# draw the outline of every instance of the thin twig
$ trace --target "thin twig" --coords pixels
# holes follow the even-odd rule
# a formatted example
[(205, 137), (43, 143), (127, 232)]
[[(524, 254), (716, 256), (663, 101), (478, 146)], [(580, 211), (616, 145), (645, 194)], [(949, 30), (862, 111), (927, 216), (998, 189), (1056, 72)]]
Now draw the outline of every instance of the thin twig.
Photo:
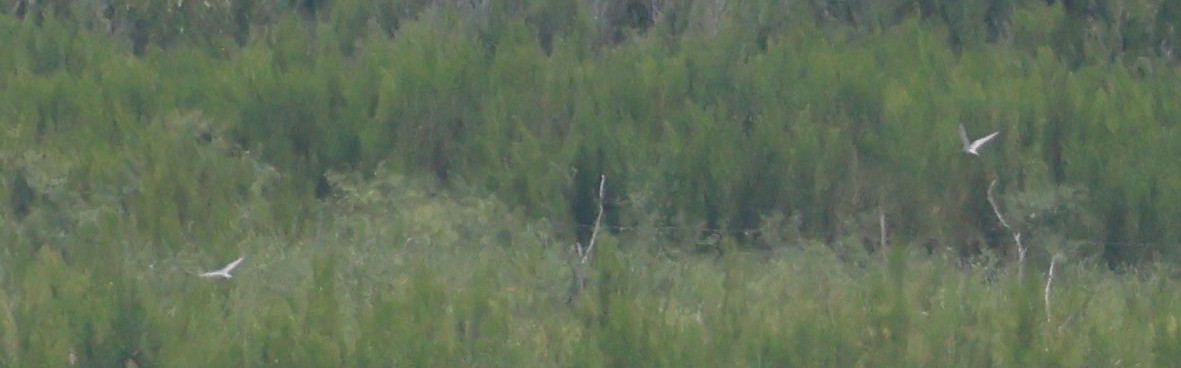
[(401, 257), (411, 243), (413, 239), (413, 237), (407, 237), (405, 241), (403, 246), (394, 254), (394, 257)]
[(1070, 315), (1060, 324), (1059, 325), (1057, 329), (1059, 333), (1063, 332), (1074, 320), (1078, 313), (1079, 312), (1075, 312)]
[(1013, 236), (1018, 252), (1018, 258), (1019, 274), (1023, 274), (1024, 264), (1027, 249), (1021, 241), (1021, 233), (1016, 231), (1005, 219), (1000, 210), (993, 196), (993, 190), (997, 181), (993, 180), (990, 184), (986, 193), (988, 201), (993, 209), (994, 213), (1003, 227), (1007, 229)]
[(597, 234), (599, 231), (601, 220), (604, 211), (603, 209), (605, 180), (605, 175), (601, 175), (598, 191), (598, 211), (592, 233), (585, 251), (582, 252), (581, 262), (585, 264), (589, 263), (592, 251), (596, 243)]

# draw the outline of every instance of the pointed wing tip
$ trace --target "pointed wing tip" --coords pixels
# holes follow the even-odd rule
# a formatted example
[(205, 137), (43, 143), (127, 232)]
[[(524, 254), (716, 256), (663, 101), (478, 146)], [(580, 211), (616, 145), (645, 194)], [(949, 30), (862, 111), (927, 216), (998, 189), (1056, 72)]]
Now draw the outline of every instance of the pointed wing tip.
[(979, 140), (980, 144), (982, 145), (992, 140), (998, 136), (999, 135), (999, 131), (997, 131), (984, 137)]
[(226, 266), (226, 267), (221, 270), (224, 273), (228, 275), (229, 273), (235, 269), (243, 262), (245, 257), (243, 256), (244, 257), (240, 257)]

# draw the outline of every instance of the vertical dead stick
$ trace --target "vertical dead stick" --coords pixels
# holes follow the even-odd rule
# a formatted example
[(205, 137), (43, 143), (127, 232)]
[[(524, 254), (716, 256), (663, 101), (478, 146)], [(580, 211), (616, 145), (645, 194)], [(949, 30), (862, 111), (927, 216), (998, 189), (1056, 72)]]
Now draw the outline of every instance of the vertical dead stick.
[(1051, 292), (1052, 284), (1054, 276), (1054, 271), (1056, 264), (1056, 260), (1058, 259), (1058, 255), (1055, 255), (1052, 259), (1050, 267), (1048, 273), (1047, 279), (1044, 290), (1044, 300), (1047, 322), (1048, 323), (1052, 322), (1051, 305)]
[(580, 243), (574, 243), (574, 249), (579, 258), (579, 263), (570, 263), (571, 270), (572, 282), (566, 302), (568, 304), (575, 302), (583, 289), (586, 287), (588, 270), (588, 266), (590, 262), (593, 249), (596, 243), (597, 235), (599, 231), (604, 205), (603, 206), (604, 199), (605, 175), (601, 175), (600, 178), (599, 188), (598, 213), (596, 217), (591, 236), (585, 249)]
[(997, 180), (993, 180), (990, 184), (987, 191), (987, 198), (995, 214), (1002, 226), (1012, 234), (1018, 251), (1018, 257), (1019, 273), (1023, 274), (1025, 255), (1026, 257), (1027, 249), (1023, 244), (1021, 240), (1021, 234), (1015, 230), (1006, 220), (1002, 214), (998, 205), (993, 196), (993, 190)]
[(881, 251), (884, 258), (886, 253), (887, 247), (886, 219), (883, 210), (879, 204), (879, 217), (880, 239), (880, 243)]
[(590, 261), (591, 253), (596, 243), (597, 234), (599, 231), (604, 205), (603, 206), (604, 198), (605, 175), (601, 175), (598, 191), (598, 213), (596, 217), (595, 223), (592, 229), (592, 233), (585, 251), (582, 252), (582, 257), (581, 262), (585, 264)]

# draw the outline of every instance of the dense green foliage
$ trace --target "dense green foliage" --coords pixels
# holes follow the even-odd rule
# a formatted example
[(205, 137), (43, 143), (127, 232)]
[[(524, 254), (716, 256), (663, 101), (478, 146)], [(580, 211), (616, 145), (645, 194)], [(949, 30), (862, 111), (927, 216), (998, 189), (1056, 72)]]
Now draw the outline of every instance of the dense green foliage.
[[(531, 221), (490, 199), (452, 199), (424, 191), (422, 185), (381, 170), (369, 181), (358, 175), (331, 175), (344, 193), (317, 215), (314, 228), (301, 235), (285, 231), (247, 233), (233, 246), (212, 246), (169, 253), (149, 251), (157, 244), (110, 224), (81, 227), (77, 236), (114, 249), (115, 254), (61, 254), (51, 245), (38, 246), (25, 265), (4, 264), (5, 290), (0, 296), (0, 358), (9, 366), (66, 366), (72, 355), (83, 366), (110, 365), (129, 360), (144, 366), (835, 366), (1170, 366), (1178, 356), (1177, 316), (1181, 314), (1177, 282), (1158, 270), (1121, 275), (1086, 260), (1059, 258), (1048, 304), (1038, 271), (1024, 278), (984, 257), (961, 263), (954, 255), (931, 256), (897, 249), (885, 260), (872, 253), (805, 242), (770, 253), (729, 252), (716, 260), (672, 251), (625, 249), (624, 244), (658, 243), (651, 229), (628, 236), (603, 235), (594, 261), (591, 288), (572, 304), (566, 304), (569, 254), (547, 221)], [(201, 280), (192, 273), (227, 260), (239, 253), (223, 248), (240, 248), (248, 258), (232, 280)], [(19, 236), (15, 246), (29, 246)]]
[[(445, 186), (456, 180), (488, 189), (532, 214), (585, 230), (594, 215), (594, 186), (600, 173), (610, 176), (608, 219), (613, 228), (628, 228), (647, 216), (658, 216), (671, 227), (700, 227), (701, 235), (742, 234), (744, 244), (760, 245), (755, 230), (768, 215), (789, 218), (804, 237), (835, 241), (875, 233), (861, 221), (882, 210), (892, 218), (893, 238), (972, 252), (981, 247), (1003, 248), (1006, 239), (985, 203), (983, 189), (995, 178), (1023, 233), (1099, 253), (1112, 263), (1171, 255), (1181, 208), (1166, 188), (1181, 180), (1173, 147), (1179, 85), (1172, 50), (1172, 5), (1146, 2), (1088, 12), (1061, 5), (1014, 6), (994, 1), (984, 7), (899, 3), (891, 7), (837, 10), (832, 3), (751, 3), (717, 10), (710, 4), (641, 6), (647, 16), (624, 22), (632, 5), (567, 2), (450, 5), (389, 2), (287, 3), (262, 1), (168, 5), (159, 2), (97, 4), (42, 2), (6, 20), (5, 86), (8, 156), (60, 146), (65, 156), (86, 152), (73, 171), (106, 168), (142, 165), (141, 160), (113, 161), (144, 152), (153, 134), (189, 133), (229, 151), (251, 151), (283, 173), (284, 216), (302, 218), (311, 197), (331, 194), (323, 175), (329, 170), (368, 170), (383, 162), (400, 172), (434, 174)], [(181, 224), (206, 225), (222, 198), (200, 207), (175, 198), (178, 208), (131, 211), (174, 228), (144, 225), (166, 237)], [(956, 125), (962, 122), (972, 133), (1001, 130), (1001, 138), (981, 160), (957, 153)], [(43, 188), (26, 188), (36, 164), (12, 158), (7, 190), (17, 202), (32, 202)], [(171, 114), (197, 114), (206, 120), (164, 121)], [(130, 178), (105, 176), (106, 186), (126, 186)], [(204, 179), (227, 185), (212, 168)], [(201, 196), (193, 189), (176, 189), (180, 196)], [(183, 180), (185, 172), (159, 177)]]
[[(1167, 365), (1181, 359), (1175, 268), (1181, 232), (1181, 181), (1181, 63), (1172, 48), (1180, 42), (1181, 5), (1153, 0), (1047, 2), (898, 0), (720, 1), (559, 0), (555, 1), (111, 1), (21, 0), (0, 14), (0, 281), (0, 364), (11, 366), (115, 365), (131, 360), (142, 366), (996, 366)], [(599, 210), (599, 175), (606, 175), (605, 212), (586, 291), (571, 296), (572, 244), (587, 244)], [(1030, 248), (1028, 264), (1013, 267), (1013, 234), (999, 223), (985, 193), (993, 181), (1001, 209)], [(972, 136), (1002, 132), (978, 157), (961, 153), (957, 127), (961, 122)], [(232, 280), (202, 280), (194, 275), (244, 253), (248, 261)], [(1045, 286), (1051, 260), (1058, 266), (1052, 292)], [(882, 215), (890, 251), (878, 250)]]

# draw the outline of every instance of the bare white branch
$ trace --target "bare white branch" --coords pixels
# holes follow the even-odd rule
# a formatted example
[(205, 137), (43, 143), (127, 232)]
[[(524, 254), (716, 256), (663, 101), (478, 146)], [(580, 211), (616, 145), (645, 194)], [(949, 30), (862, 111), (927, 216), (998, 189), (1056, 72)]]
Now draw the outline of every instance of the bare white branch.
[(879, 205), (879, 218), (880, 240), (880, 245), (883, 256), (885, 256), (887, 248), (887, 239), (886, 222), (886, 218), (882, 209)]
[(1002, 226), (1011, 233), (1018, 251), (1018, 259), (1019, 273), (1023, 273), (1025, 257), (1027, 252), (1027, 249), (1021, 240), (1021, 233), (1015, 230), (1006, 220), (993, 196), (993, 190), (997, 181), (993, 180), (990, 184), (987, 191), (987, 198), (997, 218)]
[(598, 203), (598, 211), (590, 238), (584, 248), (581, 243), (576, 242), (573, 246), (575, 252), (578, 258), (578, 264), (571, 260), (570, 266), (572, 279), (570, 289), (566, 300), (567, 304), (575, 302), (582, 291), (586, 286), (588, 274), (588, 268), (591, 258), (592, 252), (596, 242), (604, 210), (604, 199), (605, 175), (601, 175), (598, 194), (599, 198)]
[(1044, 300), (1047, 322), (1048, 323), (1052, 323), (1051, 304), (1051, 294), (1056, 262), (1059, 257), (1057, 254), (1052, 258), (1044, 289)]
[(596, 243), (597, 234), (598, 234), (603, 213), (603, 209), (605, 180), (605, 175), (601, 175), (598, 191), (598, 213), (596, 217), (595, 223), (592, 229), (592, 233), (585, 250), (581, 252), (581, 262), (585, 264), (589, 263), (592, 251)]

